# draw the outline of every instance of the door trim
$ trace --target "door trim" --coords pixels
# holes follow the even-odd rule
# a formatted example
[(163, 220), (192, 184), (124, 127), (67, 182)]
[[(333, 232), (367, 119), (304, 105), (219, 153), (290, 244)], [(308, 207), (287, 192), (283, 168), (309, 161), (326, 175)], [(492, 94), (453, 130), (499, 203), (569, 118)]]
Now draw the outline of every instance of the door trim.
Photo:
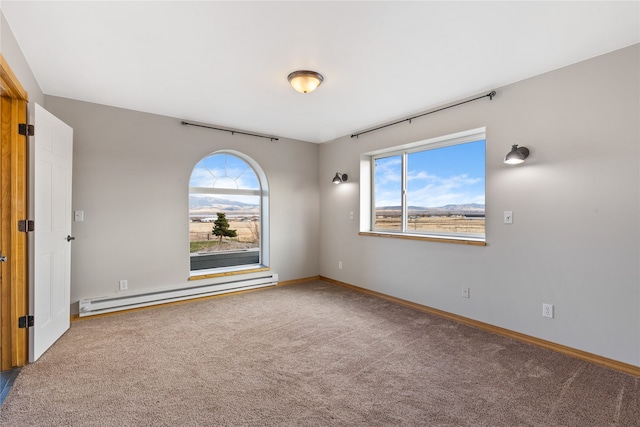
[(0, 232), (2, 236), (0, 243), (0, 252), (8, 257), (7, 262), (0, 263), (0, 370), (6, 370), (28, 364), (28, 329), (18, 329), (18, 318), (28, 314), (28, 268), (27, 233), (18, 231), (18, 221), (27, 219), (27, 168), (28, 162), (27, 137), (19, 135), (18, 128), (19, 123), (28, 123), (27, 118), (28, 95), (2, 55), (0, 53), (0, 93), (2, 100), (0, 126), (0, 196), (1, 200), (0, 215)]

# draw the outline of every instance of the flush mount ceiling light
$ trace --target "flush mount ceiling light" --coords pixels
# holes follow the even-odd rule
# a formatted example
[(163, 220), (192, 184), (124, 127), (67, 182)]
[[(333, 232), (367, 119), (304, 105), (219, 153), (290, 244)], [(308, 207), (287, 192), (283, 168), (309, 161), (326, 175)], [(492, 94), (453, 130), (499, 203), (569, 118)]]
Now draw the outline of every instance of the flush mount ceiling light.
[(509, 164), (518, 164), (523, 163), (525, 159), (529, 156), (529, 150), (525, 147), (518, 147), (518, 145), (514, 144), (510, 152), (506, 155), (504, 159), (504, 163)]
[(297, 91), (301, 93), (309, 93), (315, 90), (323, 81), (323, 76), (315, 71), (303, 70), (299, 70), (293, 72), (288, 75), (288, 80), (293, 88)]
[(338, 171), (332, 181), (335, 184), (339, 184), (343, 182), (346, 182), (348, 178), (347, 174), (342, 174), (339, 172)]

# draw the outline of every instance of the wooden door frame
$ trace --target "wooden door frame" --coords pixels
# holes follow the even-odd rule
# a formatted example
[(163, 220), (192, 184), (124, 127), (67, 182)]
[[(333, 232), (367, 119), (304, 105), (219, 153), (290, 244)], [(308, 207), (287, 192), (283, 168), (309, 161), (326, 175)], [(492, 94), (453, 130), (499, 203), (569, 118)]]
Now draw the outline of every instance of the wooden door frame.
[(27, 233), (18, 231), (18, 221), (27, 219), (27, 196), (28, 142), (27, 137), (19, 134), (19, 124), (28, 122), (27, 110), (28, 106), (28, 95), (2, 55), (0, 53), (0, 92), (1, 98), (0, 117), (0, 195), (1, 199), (0, 214), (0, 250), (7, 258), (7, 262), (0, 262), (0, 370), (6, 370), (28, 364), (28, 329), (18, 327), (18, 318), (27, 315), (29, 307), (28, 294), (28, 266)]

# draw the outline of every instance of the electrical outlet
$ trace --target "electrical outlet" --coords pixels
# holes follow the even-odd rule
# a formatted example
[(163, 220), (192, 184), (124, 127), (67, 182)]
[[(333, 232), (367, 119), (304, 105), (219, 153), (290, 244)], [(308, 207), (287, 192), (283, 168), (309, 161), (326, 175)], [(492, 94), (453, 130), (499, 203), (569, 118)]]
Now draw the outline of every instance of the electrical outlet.
[(462, 290), (462, 297), (466, 298), (470, 298), (470, 288), (468, 287), (464, 287), (463, 285)]
[(542, 313), (543, 317), (552, 318), (554, 317), (554, 306), (551, 304), (549, 304), (543, 303), (543, 308)]
[(343, 267), (342, 261), (339, 261), (338, 264), (338, 268), (340, 269), (344, 268)]
[(504, 224), (512, 224), (513, 222), (513, 211), (504, 211)]
[(119, 283), (119, 289), (120, 291), (127, 290), (128, 288), (128, 281), (126, 280), (120, 280)]

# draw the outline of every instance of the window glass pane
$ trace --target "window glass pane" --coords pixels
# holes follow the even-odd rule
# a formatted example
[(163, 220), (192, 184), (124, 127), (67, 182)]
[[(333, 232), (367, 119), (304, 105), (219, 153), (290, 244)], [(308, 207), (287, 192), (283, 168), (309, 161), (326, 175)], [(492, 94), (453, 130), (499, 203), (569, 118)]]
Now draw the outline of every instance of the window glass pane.
[(471, 234), (485, 235), (485, 140), (471, 142), (407, 154), (407, 232)]
[(241, 159), (235, 156), (227, 154), (217, 154), (205, 158), (196, 165), (191, 175), (189, 186), (194, 187), (220, 188), (233, 189), (248, 189), (257, 190), (260, 188), (257, 176), (251, 167)]
[(383, 230), (401, 230), (402, 222), (402, 155), (396, 155), (394, 156), (375, 159), (374, 168), (374, 194), (375, 212), (374, 229)]
[[(210, 253), (224, 251), (233, 251), (260, 248), (260, 196), (236, 196), (226, 195), (218, 197), (198, 194), (190, 196), (190, 253)], [(224, 213), (227, 221), (229, 230), (235, 230), (237, 236), (232, 238), (223, 237), (222, 239), (214, 234), (215, 222), (218, 218), (218, 213)]]

